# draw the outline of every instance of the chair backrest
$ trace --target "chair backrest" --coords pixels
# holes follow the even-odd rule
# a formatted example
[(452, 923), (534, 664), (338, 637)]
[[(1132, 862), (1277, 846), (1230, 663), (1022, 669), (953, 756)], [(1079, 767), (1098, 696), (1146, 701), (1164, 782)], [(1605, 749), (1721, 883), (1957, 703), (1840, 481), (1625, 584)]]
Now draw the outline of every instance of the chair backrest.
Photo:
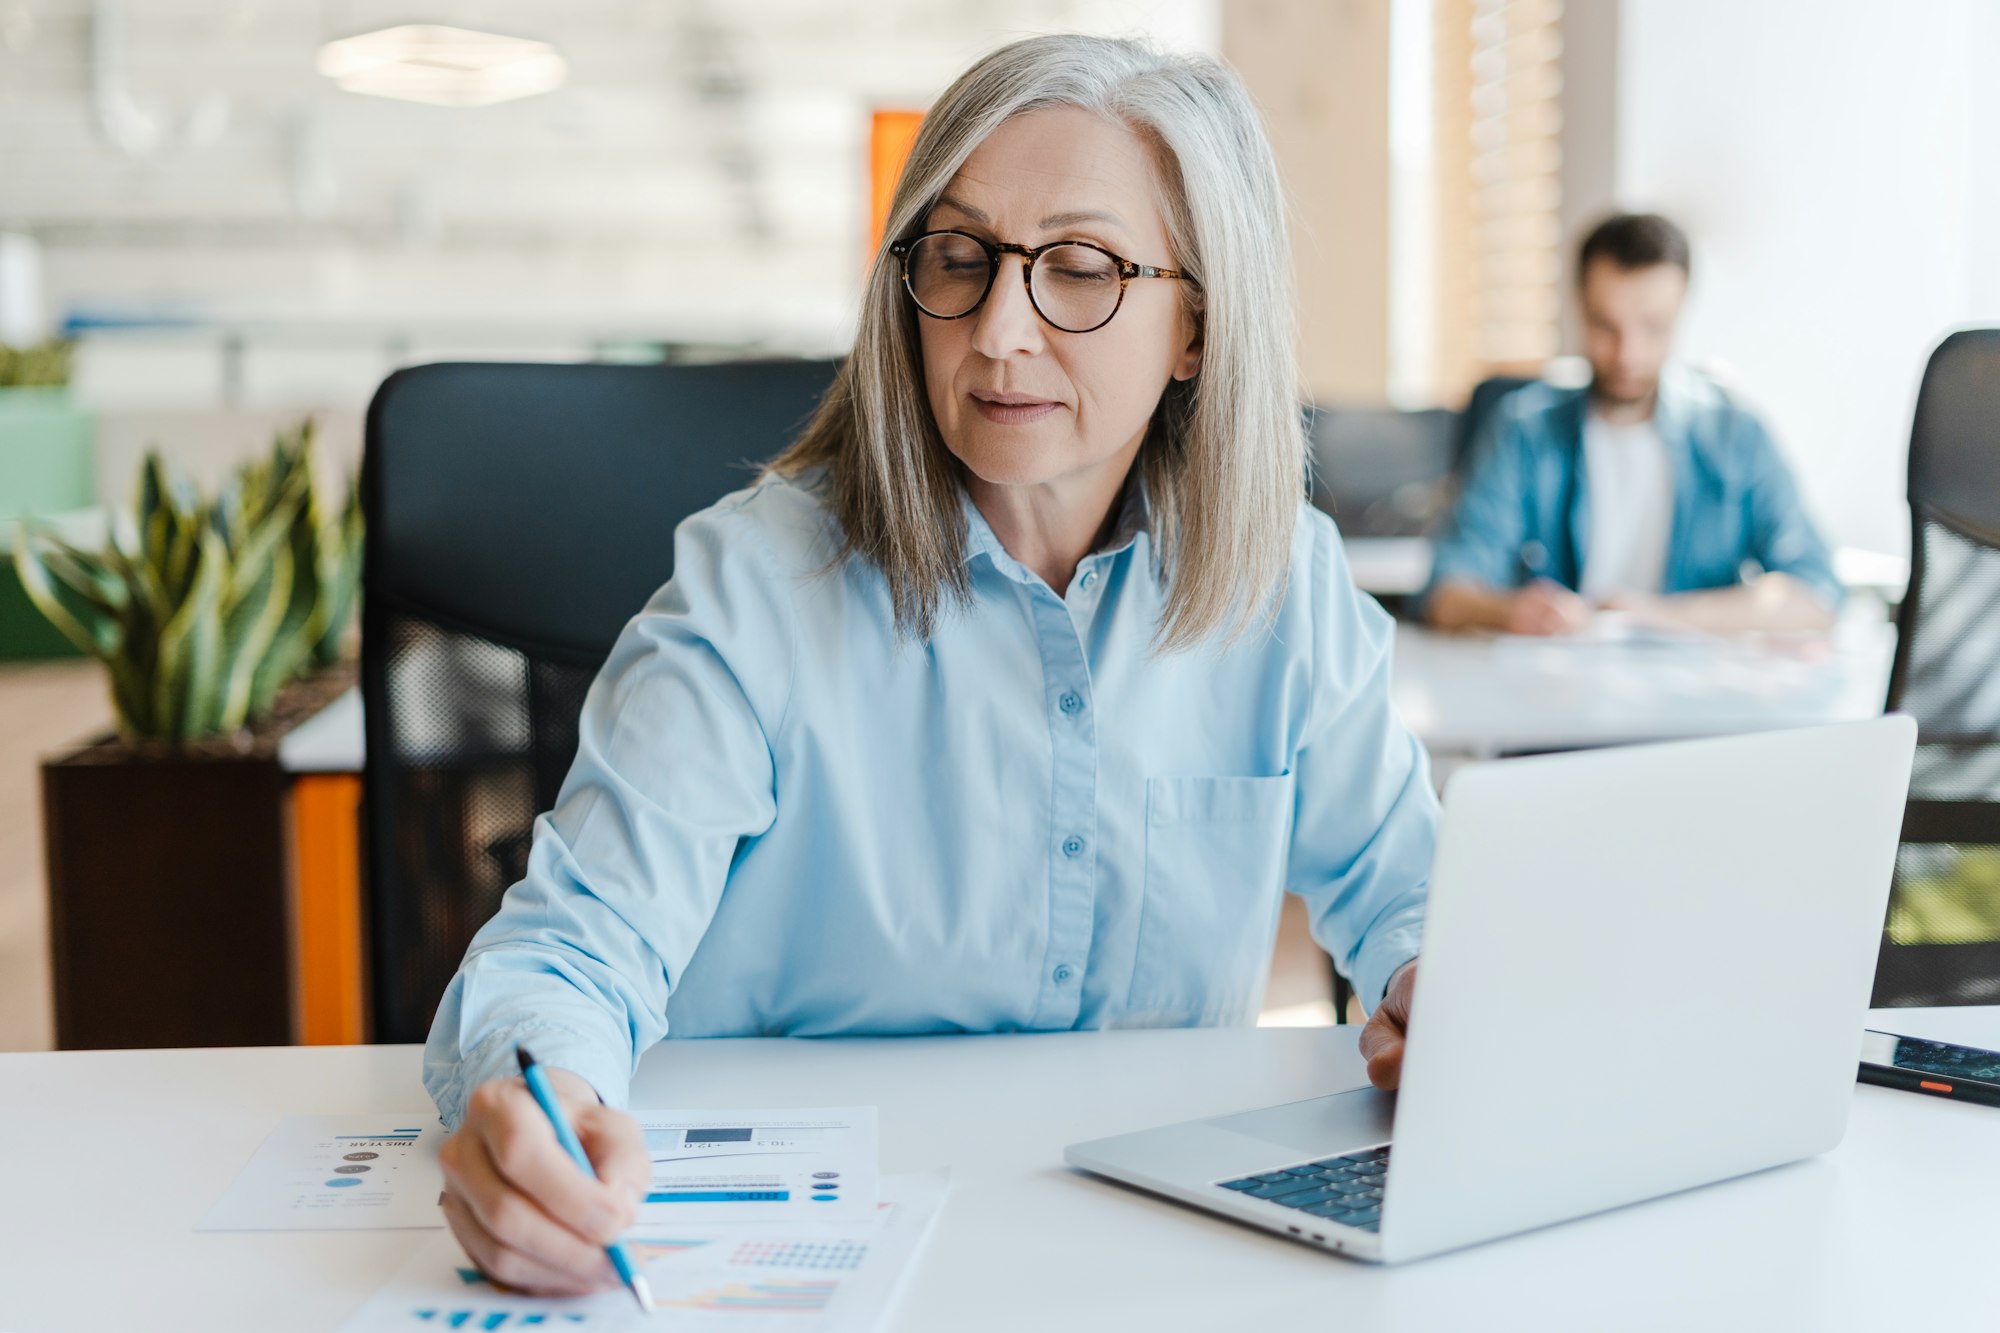
[(1435, 529), (1453, 502), (1477, 433), (1502, 397), (1536, 380), (1530, 377), (1496, 374), (1476, 384), (1463, 411), (1334, 406), (1307, 410), (1306, 419), (1312, 458), (1312, 503), (1334, 516), (1346, 537), (1425, 536)]
[(1958, 332), (1943, 340), (1927, 364), (1915, 409), (1908, 466), (1908, 495), (1912, 525), (1910, 582), (1899, 612), (1899, 634), (1886, 705), (1910, 713), (1919, 724), (1919, 741), (1876, 993), (1876, 1004), (1992, 1003), (2000, 999), (2000, 328)]
[(1924, 741), (2000, 741), (2000, 329), (1955, 332), (1935, 350), (1921, 382), (1913, 426), (1908, 467), (1908, 494), (1912, 525), (1911, 576), (1899, 619), (1900, 632), (1888, 703), (1917, 717)]
[(1449, 501), (1453, 428), (1457, 414), (1446, 409), (1404, 410), (1334, 406), (1315, 409), (1308, 413), (1308, 434), (1312, 457), (1312, 503), (1334, 517), (1345, 537), (1414, 536), (1431, 532)]
[(362, 486), (366, 516), (362, 658), (367, 755), (364, 801), (373, 1039), (420, 1042), (469, 940), (523, 871), (534, 816), (550, 808), (574, 756), (583, 695), (625, 623), (671, 575), (673, 530), (682, 519), (754, 480), (759, 466), (793, 439), (835, 376), (835, 362), (793, 361), (684, 366), (437, 364), (397, 372), (380, 387), (368, 412)]

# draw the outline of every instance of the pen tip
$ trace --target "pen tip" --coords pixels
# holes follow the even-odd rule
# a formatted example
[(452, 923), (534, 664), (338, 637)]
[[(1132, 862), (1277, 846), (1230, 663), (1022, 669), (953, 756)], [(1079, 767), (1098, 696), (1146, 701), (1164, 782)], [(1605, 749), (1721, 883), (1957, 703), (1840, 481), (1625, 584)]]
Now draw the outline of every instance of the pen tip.
[(641, 1276), (635, 1276), (632, 1280), (630, 1285), (636, 1299), (639, 1303), (642, 1310), (650, 1315), (654, 1309), (653, 1298), (645, 1278)]

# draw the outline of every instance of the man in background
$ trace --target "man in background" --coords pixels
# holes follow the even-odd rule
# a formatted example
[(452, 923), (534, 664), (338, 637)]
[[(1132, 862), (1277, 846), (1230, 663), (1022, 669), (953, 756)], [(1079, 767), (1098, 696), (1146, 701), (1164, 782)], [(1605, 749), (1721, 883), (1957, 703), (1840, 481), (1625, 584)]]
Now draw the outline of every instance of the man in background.
[(1597, 609), (1620, 610), (1647, 624), (1715, 631), (1825, 628), (1842, 598), (1826, 547), (1802, 507), (1793, 479), (1758, 419), (1708, 377), (1668, 360), (1690, 273), (1689, 243), (1677, 225), (1658, 215), (1621, 214), (1598, 224), (1580, 247), (1576, 279), (1591, 383), (1571, 390), (1537, 382), (1503, 398), (1479, 432), (1460, 499), (1437, 544), (1424, 615), (1437, 628), (1557, 635), (1583, 628)]

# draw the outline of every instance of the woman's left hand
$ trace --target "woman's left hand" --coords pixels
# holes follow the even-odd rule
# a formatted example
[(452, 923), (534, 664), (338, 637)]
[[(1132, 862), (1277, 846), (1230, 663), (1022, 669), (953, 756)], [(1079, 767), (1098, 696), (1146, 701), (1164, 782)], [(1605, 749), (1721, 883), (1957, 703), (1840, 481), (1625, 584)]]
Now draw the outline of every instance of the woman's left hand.
[(1416, 960), (1404, 965), (1392, 976), (1383, 998), (1360, 1033), (1359, 1049), (1368, 1062), (1367, 1071), (1371, 1083), (1381, 1089), (1392, 1090), (1398, 1087), (1403, 1059), (1406, 1028), (1417, 969)]

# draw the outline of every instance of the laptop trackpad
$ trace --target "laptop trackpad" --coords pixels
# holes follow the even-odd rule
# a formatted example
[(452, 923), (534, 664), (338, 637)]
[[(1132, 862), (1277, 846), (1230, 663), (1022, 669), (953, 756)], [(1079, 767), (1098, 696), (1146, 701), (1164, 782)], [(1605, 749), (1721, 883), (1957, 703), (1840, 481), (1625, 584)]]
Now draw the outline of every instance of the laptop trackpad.
[(1212, 1119), (1207, 1123), (1310, 1155), (1332, 1155), (1381, 1144), (1390, 1140), (1396, 1095), (1369, 1087), (1349, 1092)]

